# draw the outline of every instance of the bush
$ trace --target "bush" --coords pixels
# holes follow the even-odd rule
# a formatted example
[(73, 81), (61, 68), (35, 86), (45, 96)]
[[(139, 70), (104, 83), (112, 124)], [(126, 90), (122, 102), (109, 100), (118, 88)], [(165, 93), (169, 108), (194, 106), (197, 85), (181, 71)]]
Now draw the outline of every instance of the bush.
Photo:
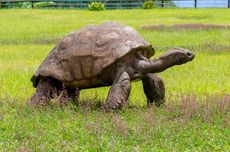
[(32, 3), (30, 2), (17, 2), (13, 3), (6, 3), (5, 7), (8, 8), (31, 8), (32, 7)]
[(42, 8), (54, 6), (56, 3), (52, 2), (37, 2), (39, 3), (35, 3), (34, 6), (36, 8)]
[(104, 4), (100, 2), (92, 2), (92, 3), (88, 5), (88, 9), (91, 11), (101, 11), (105, 9)]
[(145, 9), (150, 9), (155, 8), (155, 3), (152, 1), (147, 1), (145, 2), (144, 2), (142, 6), (144, 10)]
[(21, 8), (32, 8), (32, 3), (30, 2), (22, 2), (22, 4)]

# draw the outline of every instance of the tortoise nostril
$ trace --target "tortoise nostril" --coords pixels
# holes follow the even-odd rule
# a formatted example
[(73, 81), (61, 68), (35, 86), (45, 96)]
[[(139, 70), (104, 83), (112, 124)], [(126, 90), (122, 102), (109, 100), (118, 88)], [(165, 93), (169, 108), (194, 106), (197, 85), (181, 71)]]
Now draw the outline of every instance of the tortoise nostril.
[(186, 53), (188, 57), (192, 57), (194, 54), (190, 52), (188, 52)]
[(195, 56), (193, 52), (188, 51), (187, 53), (186, 51), (186, 54), (188, 58), (190, 61), (194, 59)]

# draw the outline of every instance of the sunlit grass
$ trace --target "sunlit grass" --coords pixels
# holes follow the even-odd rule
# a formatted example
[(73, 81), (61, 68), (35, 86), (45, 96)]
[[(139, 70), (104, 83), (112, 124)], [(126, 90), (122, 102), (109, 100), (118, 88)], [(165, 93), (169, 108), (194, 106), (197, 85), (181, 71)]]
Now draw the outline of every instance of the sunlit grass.
[[(176, 30), (167, 30), (159, 31), (145, 30), (141, 27), (148, 25), (172, 24), (201, 24), (217, 24), (230, 25), (230, 9), (165, 9), (143, 10), (113, 10), (97, 12), (73, 10), (17, 10), (0, 10), (0, 130), (0, 151), (109, 151), (229, 151), (230, 123), (229, 105), (230, 83), (230, 29), (189, 30), (184, 29)], [(196, 56), (193, 61), (181, 66), (176, 66), (158, 74), (165, 81), (167, 98), (165, 106), (158, 108), (154, 107), (146, 108), (146, 101), (141, 82), (132, 83), (132, 91), (129, 100), (130, 106), (116, 113), (103, 113), (99, 111), (98, 102), (103, 102), (107, 96), (110, 87), (82, 90), (78, 107), (70, 104), (61, 108), (54, 100), (49, 106), (39, 109), (30, 109), (26, 106), (26, 102), (35, 91), (30, 81), (31, 77), (49, 52), (61, 37), (88, 24), (98, 24), (106, 21), (115, 21), (129, 25), (138, 30), (143, 37), (156, 48), (156, 57), (173, 47), (183, 47), (194, 51)]]

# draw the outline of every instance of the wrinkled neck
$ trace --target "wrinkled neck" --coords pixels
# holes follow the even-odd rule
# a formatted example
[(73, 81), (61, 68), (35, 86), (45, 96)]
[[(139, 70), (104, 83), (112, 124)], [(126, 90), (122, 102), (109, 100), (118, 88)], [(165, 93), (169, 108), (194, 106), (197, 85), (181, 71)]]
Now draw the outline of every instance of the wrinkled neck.
[(171, 57), (166, 54), (164, 55), (163, 55), (156, 59), (145, 61), (147, 60), (140, 60), (138, 64), (138, 70), (139, 68), (142, 73), (156, 73), (161, 72), (175, 65), (174, 60), (170, 58)]

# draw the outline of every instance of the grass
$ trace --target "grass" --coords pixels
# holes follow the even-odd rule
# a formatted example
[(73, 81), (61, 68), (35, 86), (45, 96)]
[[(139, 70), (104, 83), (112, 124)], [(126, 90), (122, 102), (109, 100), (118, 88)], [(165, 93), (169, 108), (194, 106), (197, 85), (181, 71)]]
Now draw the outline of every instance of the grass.
[[(230, 25), (230, 9), (164, 9), (142, 10), (116, 10), (96, 12), (72, 10), (0, 10), (1, 27), (0, 32), (0, 137), (0, 151), (230, 151), (230, 116), (229, 112), (230, 106), (230, 66), (229, 62), (230, 54), (230, 30), (221, 28), (209, 29), (183, 29), (178, 28), (174, 30), (147, 30), (142, 28), (146, 26), (159, 25), (172, 26), (176, 24), (207, 24)], [(156, 56), (175, 46), (187, 48), (195, 52), (196, 58), (192, 62), (182, 66), (176, 66), (159, 74), (165, 81), (167, 93), (166, 105), (159, 108), (153, 107), (146, 108), (146, 101), (140, 81), (133, 83), (129, 107), (115, 113), (103, 113), (99, 111), (98, 104), (104, 101), (108, 92), (109, 87), (94, 89), (82, 90), (80, 106), (69, 105), (61, 107), (54, 103), (47, 107), (39, 109), (30, 109), (25, 105), (26, 101), (35, 90), (29, 80), (32, 75), (39, 65), (59, 39), (71, 31), (81, 28), (88, 24), (96, 24), (112, 20), (132, 26), (140, 32), (142, 36), (156, 48)]]

